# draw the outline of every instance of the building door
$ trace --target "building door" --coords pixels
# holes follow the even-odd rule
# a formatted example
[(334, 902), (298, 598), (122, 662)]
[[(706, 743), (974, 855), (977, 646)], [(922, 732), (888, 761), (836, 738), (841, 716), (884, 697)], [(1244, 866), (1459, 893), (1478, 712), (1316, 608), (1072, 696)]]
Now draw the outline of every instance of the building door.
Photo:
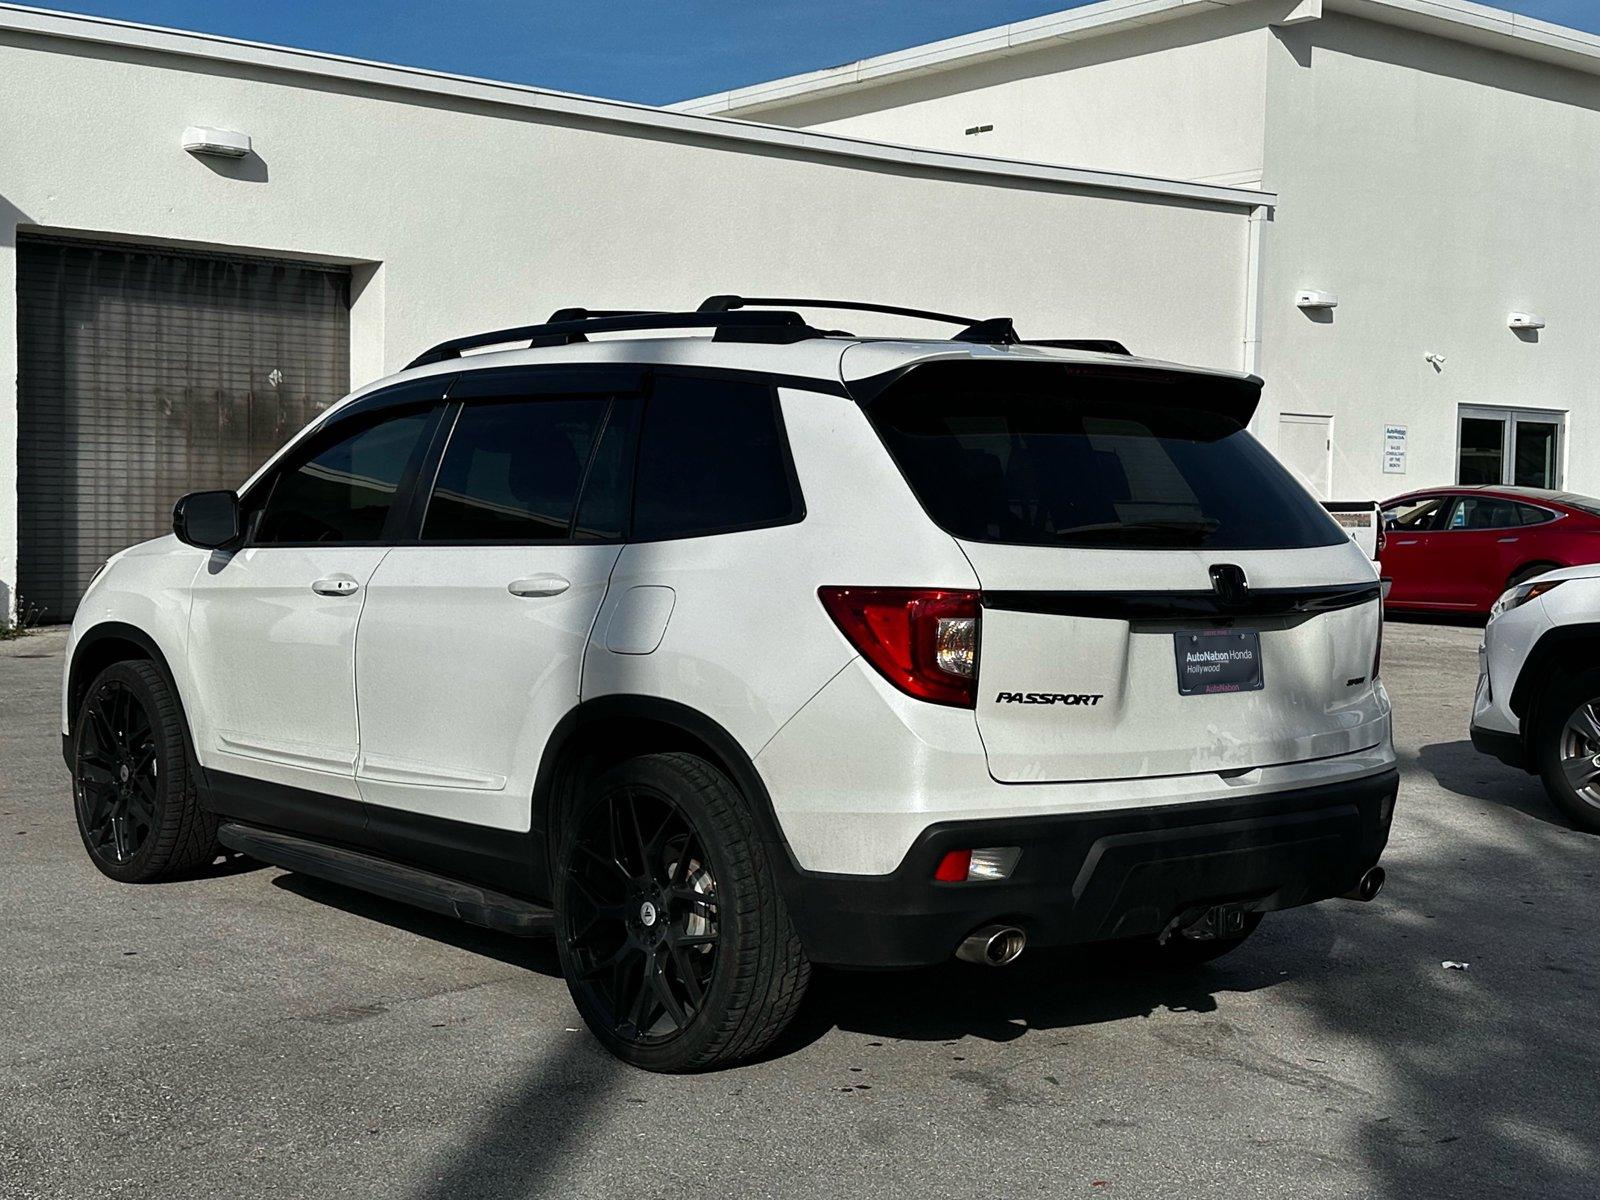
[(1565, 415), (1552, 411), (1462, 405), (1459, 414), (1457, 483), (1465, 485), (1512, 485), (1552, 489), (1561, 488), (1563, 475), (1561, 457)]
[(1283, 413), (1279, 418), (1279, 457), (1317, 497), (1325, 499), (1330, 496), (1332, 467), (1331, 434), (1332, 417), (1323, 415)]
[(48, 621), (69, 620), (92, 574), (112, 552), (170, 530), (172, 503), (190, 489), (236, 487), (277, 447), (349, 387), (349, 271), (304, 263), (185, 253), (159, 248), (23, 236), (17, 243), (19, 370), (18, 480), (19, 534), (18, 596)]

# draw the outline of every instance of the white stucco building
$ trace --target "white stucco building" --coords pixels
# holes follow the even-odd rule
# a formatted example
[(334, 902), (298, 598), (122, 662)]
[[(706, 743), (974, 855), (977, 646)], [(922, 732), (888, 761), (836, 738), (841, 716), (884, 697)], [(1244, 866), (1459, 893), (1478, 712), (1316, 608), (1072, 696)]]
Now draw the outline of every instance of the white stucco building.
[[(1127, 336), (1145, 352), (1228, 367), (1243, 364), (1253, 302), (1252, 217), (1272, 204), (1260, 190), (982, 157), (972, 150), (905, 149), (834, 134), (803, 132), (0, 4), (0, 615), (23, 600), (62, 620), (106, 554), (169, 527), (172, 500), (190, 488), (234, 486), (320, 407), (452, 335), (543, 321), (556, 307), (693, 307), (713, 293), (837, 296), (1015, 318), (1035, 336)], [(191, 126), (250, 138), (250, 153), (234, 159), (184, 150)], [(913, 331), (885, 317), (860, 330)]]
[[(24, 600), (61, 620), (107, 552), (162, 530), (181, 491), (234, 484), (317, 409), (452, 334), (539, 321), (557, 307), (691, 307), (711, 293), (828, 295), (1015, 318), (1026, 335), (1119, 338), (1139, 353), (1260, 372), (1268, 382), (1258, 433), (1325, 495), (1356, 498), (1494, 472), (1600, 493), (1600, 442), (1591, 379), (1600, 333), (1600, 40), (1449, 0), (1108, 0), (1072, 12), (664, 109), (0, 4), (0, 619)], [(209, 137), (248, 137), (249, 153), (233, 158), (183, 148)], [(1337, 296), (1334, 309), (1297, 307), (1303, 289)], [(1544, 329), (1511, 331), (1513, 310), (1544, 319)], [(858, 331), (912, 331), (883, 318)]]
[[(1386, 497), (1414, 487), (1461, 482), (1514, 482), (1600, 493), (1600, 38), (1457, 0), (1107, 0), (1074, 10), (821, 71), (688, 101), (675, 108), (913, 145), (1137, 172), (1275, 192), (1276, 209), (1261, 212), (1259, 310), (1252, 315), (1253, 366), (1268, 382), (1256, 432), (1326, 497)], [(1209, 297), (1178, 295), (1176, 282), (1161, 297), (1201, 317)], [(1334, 308), (1297, 305), (1306, 290), (1337, 299)], [(1533, 318), (1545, 327), (1513, 329), (1512, 313)], [(1145, 263), (1161, 251), (1129, 246), (1130, 257)], [(1143, 350), (1137, 328), (1124, 337)]]

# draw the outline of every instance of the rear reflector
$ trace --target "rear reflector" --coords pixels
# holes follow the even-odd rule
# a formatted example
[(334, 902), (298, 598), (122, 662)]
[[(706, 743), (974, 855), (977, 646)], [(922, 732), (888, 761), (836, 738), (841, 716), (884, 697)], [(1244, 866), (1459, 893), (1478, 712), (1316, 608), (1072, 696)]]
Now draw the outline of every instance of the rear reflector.
[(946, 705), (975, 707), (981, 622), (978, 592), (935, 589), (824, 587), (818, 590), (821, 602), (847, 639), (884, 677), (902, 691), (917, 698)]
[(989, 847), (969, 850), (955, 850), (947, 852), (940, 861), (934, 873), (935, 880), (942, 882), (971, 882), (1001, 880), (1009, 877), (1019, 861), (1021, 853), (1020, 847)]

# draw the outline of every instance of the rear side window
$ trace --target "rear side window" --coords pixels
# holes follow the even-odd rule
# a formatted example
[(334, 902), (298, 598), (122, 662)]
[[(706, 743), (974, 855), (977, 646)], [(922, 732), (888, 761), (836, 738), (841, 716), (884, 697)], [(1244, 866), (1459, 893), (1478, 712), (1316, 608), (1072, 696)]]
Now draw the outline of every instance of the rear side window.
[(433, 413), (430, 409), (356, 423), (345, 433), (342, 426), (330, 431), (311, 455), (283, 469), (274, 481), (249, 539), (256, 544), (308, 544), (380, 541), (401, 482), (418, 466), (423, 451), (423, 435), (433, 425)]
[(950, 533), (969, 540), (1026, 545), (1147, 548), (1279, 549), (1340, 544), (1348, 539), (1338, 525), (1238, 422), (1247, 405), (1242, 383), (1194, 376), (995, 364), (952, 364), (918, 369), (884, 392), (867, 410), (895, 460), (929, 515)]
[(460, 413), (443, 456), (424, 520), (422, 540), (426, 542), (508, 542), (565, 540), (569, 535), (580, 488), (609, 405), (606, 398), (538, 398), (466, 405)]
[(635, 484), (633, 540), (651, 540), (727, 532), (789, 522), (802, 516), (773, 390), (761, 384), (660, 375), (656, 380), (644, 412)]
[(1517, 508), (1521, 526), (1525, 526), (1541, 524), (1553, 520), (1556, 514), (1546, 509), (1532, 505), (1518, 503)]

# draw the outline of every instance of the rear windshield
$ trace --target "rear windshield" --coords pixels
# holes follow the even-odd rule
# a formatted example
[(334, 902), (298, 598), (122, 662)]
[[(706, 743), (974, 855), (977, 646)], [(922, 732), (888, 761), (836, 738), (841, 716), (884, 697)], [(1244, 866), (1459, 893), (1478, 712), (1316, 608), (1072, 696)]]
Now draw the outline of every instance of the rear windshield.
[(1254, 384), (1182, 374), (962, 362), (919, 367), (866, 405), (871, 419), (926, 511), (948, 532), (967, 540), (1026, 545), (1147, 548), (1280, 549), (1341, 544), (1347, 536), (1325, 511), (1242, 426), (1254, 404)]

